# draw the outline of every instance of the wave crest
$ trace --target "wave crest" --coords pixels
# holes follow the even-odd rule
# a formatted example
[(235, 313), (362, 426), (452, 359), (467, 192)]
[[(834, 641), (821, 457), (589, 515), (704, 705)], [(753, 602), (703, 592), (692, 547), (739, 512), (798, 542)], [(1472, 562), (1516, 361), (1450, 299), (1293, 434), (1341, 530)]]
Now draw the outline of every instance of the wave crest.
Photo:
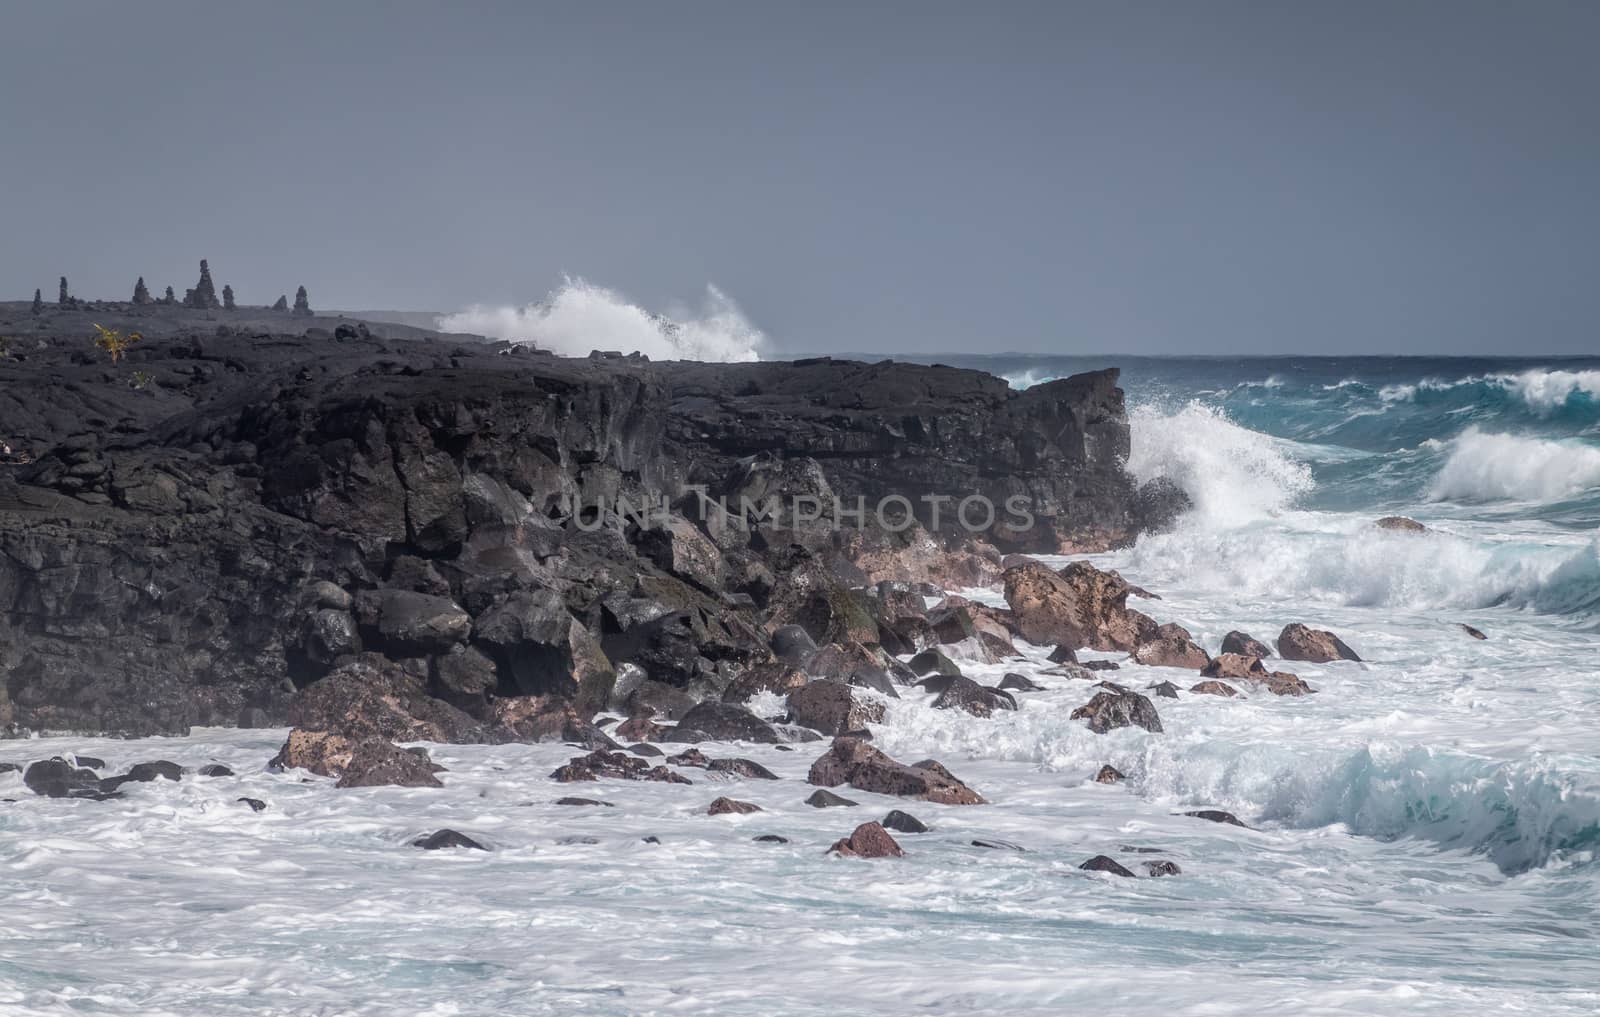
[(444, 331), (473, 333), (514, 342), (529, 343), (564, 356), (583, 356), (596, 349), (644, 354), (654, 360), (691, 360), (713, 362), (756, 362), (767, 341), (765, 335), (746, 318), (734, 302), (714, 286), (709, 285), (700, 310), (666, 315), (649, 312), (613, 290), (569, 277), (543, 301), (519, 307), (478, 305), (440, 318), (439, 327)]
[(1567, 499), (1600, 486), (1600, 449), (1567, 442), (1483, 432), (1471, 427), (1454, 440), (1451, 453), (1427, 492), (1431, 500), (1473, 503), (1495, 501), (1551, 502)]
[(1282, 512), (1314, 487), (1309, 467), (1289, 455), (1290, 443), (1237, 425), (1219, 409), (1194, 401), (1171, 415), (1149, 405), (1134, 408), (1131, 415), (1132, 450), (1126, 467), (1141, 483), (1163, 477), (1181, 486), (1195, 505), (1194, 517), (1216, 525), (1236, 525)]

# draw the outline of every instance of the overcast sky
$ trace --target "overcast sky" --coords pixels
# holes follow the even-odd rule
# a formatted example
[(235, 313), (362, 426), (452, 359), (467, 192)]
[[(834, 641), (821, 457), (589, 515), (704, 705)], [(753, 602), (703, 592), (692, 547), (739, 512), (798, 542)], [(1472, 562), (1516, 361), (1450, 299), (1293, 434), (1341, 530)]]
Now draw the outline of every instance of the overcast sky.
[(127, 298), (136, 276), (184, 292), (202, 255), (245, 302), (266, 302), (304, 282), (319, 307), (433, 309), (537, 300), (571, 272), (657, 308), (717, 286), (788, 350), (1124, 352), (1595, 352), (1600, 331), (1600, 3), (812, 3), (90, 3), (7, 3), (0, 80), (0, 278), (10, 299), (69, 275), (80, 296)]

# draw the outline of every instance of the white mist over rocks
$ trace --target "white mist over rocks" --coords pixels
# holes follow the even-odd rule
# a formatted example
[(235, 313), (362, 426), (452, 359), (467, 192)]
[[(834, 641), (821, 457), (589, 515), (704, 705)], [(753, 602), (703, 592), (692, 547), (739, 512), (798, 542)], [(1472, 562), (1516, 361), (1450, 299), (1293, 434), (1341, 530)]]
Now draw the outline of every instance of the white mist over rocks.
[(689, 360), (711, 362), (750, 362), (759, 360), (766, 338), (724, 293), (709, 284), (699, 310), (675, 308), (664, 314), (650, 312), (613, 290), (571, 276), (543, 300), (520, 307), (475, 306), (440, 318), (439, 326), (443, 331), (472, 333), (514, 342), (528, 343), (563, 356), (585, 356), (593, 350), (641, 353), (653, 360)]

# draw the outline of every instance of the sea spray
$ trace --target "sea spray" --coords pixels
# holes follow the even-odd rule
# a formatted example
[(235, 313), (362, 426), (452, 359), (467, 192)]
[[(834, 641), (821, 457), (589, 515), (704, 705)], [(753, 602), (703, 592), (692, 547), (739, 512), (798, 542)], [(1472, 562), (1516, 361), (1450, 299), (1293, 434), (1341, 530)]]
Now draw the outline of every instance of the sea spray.
[(543, 301), (519, 307), (476, 306), (440, 318), (441, 330), (473, 333), (516, 342), (529, 343), (564, 356), (584, 356), (594, 349), (643, 354), (654, 360), (694, 360), (712, 362), (746, 362), (759, 360), (766, 338), (727, 295), (710, 285), (698, 311), (678, 310), (671, 315), (652, 313), (610, 289), (570, 277)]

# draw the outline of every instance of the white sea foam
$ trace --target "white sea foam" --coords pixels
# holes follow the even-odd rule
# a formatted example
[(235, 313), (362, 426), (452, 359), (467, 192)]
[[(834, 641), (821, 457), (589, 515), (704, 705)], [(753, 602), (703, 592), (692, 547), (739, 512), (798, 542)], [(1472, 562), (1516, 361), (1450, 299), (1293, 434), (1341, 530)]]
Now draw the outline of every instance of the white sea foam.
[(1600, 371), (1589, 370), (1581, 371), (1534, 369), (1516, 375), (1500, 377), (1509, 389), (1538, 413), (1548, 416), (1565, 406), (1573, 396), (1580, 393), (1591, 398), (1600, 398)]
[(1132, 447), (1127, 469), (1142, 482), (1163, 477), (1181, 486), (1194, 502), (1197, 521), (1210, 525), (1235, 525), (1282, 512), (1313, 487), (1310, 470), (1290, 454), (1293, 444), (1244, 428), (1231, 421), (1222, 410), (1192, 401), (1172, 414), (1150, 406), (1135, 407), (1131, 414)]
[(1039, 369), (1027, 369), (1022, 371), (1005, 374), (1001, 376), (1011, 388), (1021, 390), (1025, 389), (1057, 379), (1058, 375)]
[(1451, 454), (1430, 487), (1429, 496), (1440, 501), (1480, 502), (1496, 501), (1549, 502), (1569, 498), (1600, 486), (1600, 450), (1588, 445), (1505, 434), (1485, 433), (1472, 427), (1453, 441)]
[(610, 289), (570, 277), (543, 301), (519, 307), (476, 306), (440, 318), (440, 328), (446, 331), (468, 332), (505, 340), (530, 343), (565, 356), (583, 356), (596, 349), (641, 354), (656, 360), (687, 360), (733, 362), (758, 360), (767, 338), (744, 315), (730, 298), (711, 285), (697, 311), (678, 309), (668, 314), (653, 314)]

